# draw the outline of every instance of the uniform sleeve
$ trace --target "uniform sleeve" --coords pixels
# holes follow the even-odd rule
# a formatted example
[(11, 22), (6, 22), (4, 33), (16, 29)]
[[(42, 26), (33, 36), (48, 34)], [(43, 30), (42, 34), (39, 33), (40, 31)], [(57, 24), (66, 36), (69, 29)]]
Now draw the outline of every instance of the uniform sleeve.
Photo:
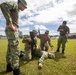
[(11, 22), (12, 20), (10, 14), (10, 10), (8, 6), (9, 5), (3, 4), (1, 4), (1, 9), (3, 14), (6, 19), (7, 22)]
[(43, 64), (44, 59), (45, 59), (44, 55), (43, 54), (39, 60), (39, 63)]
[(39, 60), (39, 63), (43, 64), (44, 60), (47, 58), (48, 58), (47, 52), (45, 55), (45, 52), (44, 52)]
[(70, 31), (69, 27), (67, 27), (68, 35), (70, 32)]
[(58, 32), (60, 30), (61, 26), (62, 25), (60, 25), (57, 30)]
[(25, 43), (26, 42), (25, 38), (23, 38), (22, 43)]
[(26, 38), (29, 38), (25, 36), (24, 37), (22, 41), (22, 43), (26, 43)]
[(51, 48), (51, 40), (49, 35), (48, 37), (48, 43)]

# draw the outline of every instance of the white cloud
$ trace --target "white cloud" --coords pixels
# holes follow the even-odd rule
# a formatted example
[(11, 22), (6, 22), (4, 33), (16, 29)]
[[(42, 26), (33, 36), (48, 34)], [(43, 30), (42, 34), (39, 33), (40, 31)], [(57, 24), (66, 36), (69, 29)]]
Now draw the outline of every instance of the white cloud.
[[(57, 21), (59, 23), (61, 21), (66, 20), (70, 23), (72, 23), (68, 26), (70, 26), (71, 32), (76, 32), (75, 28), (76, 22), (76, 10), (75, 12), (76, 8), (76, 0), (26, 0), (26, 1), (28, 5), (27, 4), (27, 9), (24, 9), (26, 10), (20, 12), (19, 15), (19, 23), (20, 27), (22, 26), (26, 26), (28, 27), (22, 29), (20, 30), (24, 33), (22, 34), (28, 33), (30, 32), (27, 32), (31, 30), (30, 29), (28, 26), (30, 25), (36, 29), (41, 28), (39, 29), (46, 30), (47, 28), (44, 24), (43, 26), (42, 23), (46, 24), (47, 23), (55, 22), (55, 25)], [(5, 21), (5, 19), (2, 14), (0, 10), (0, 21), (3, 21), (1, 22)], [(0, 3), (7, 1), (18, 1), (16, 0), (0, 0)], [(51, 27), (49, 29), (52, 31), (49, 31), (53, 33), (51, 34), (55, 34), (56, 33), (57, 34), (56, 30), (53, 29), (53, 30), (50, 29)], [(0, 25), (0, 29), (1, 31), (1, 27)], [(4, 23), (3, 25), (5, 25)], [(25, 30), (25, 33), (24, 32)]]
[(19, 19), (19, 25), (21, 26), (32, 25), (33, 25), (33, 22), (27, 21), (29, 20), (23, 19), (24, 20)]
[(70, 29), (70, 33), (76, 33), (76, 24), (68, 24), (68, 26)]
[(20, 31), (24, 32), (23, 33), (23, 35), (28, 34), (29, 35), (30, 28), (28, 27), (24, 28), (26, 27), (22, 28), (20, 28)]
[(41, 30), (47, 30), (47, 28), (43, 25), (36, 25), (34, 26), (36, 30), (40, 29)]

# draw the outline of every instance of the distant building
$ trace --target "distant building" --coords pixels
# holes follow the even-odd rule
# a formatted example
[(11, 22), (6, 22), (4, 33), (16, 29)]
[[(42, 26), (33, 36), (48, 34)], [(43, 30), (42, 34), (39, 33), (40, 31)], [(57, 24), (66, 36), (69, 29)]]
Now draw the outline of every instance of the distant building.
[(76, 39), (76, 33), (70, 33), (68, 36), (69, 39)]
[(0, 39), (7, 39), (7, 37), (2, 35), (0, 35)]

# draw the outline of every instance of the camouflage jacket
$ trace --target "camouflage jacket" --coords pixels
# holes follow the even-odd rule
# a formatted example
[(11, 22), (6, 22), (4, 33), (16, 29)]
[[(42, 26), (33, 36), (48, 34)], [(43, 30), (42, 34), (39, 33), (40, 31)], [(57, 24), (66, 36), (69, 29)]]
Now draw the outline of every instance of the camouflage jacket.
[(35, 51), (35, 56), (39, 57), (39, 61), (38, 62), (43, 64), (44, 61), (47, 57), (48, 59), (48, 52), (40, 50), (39, 49), (36, 53)]
[[(25, 39), (30, 38), (32, 37), (29, 36), (24, 36), (23, 41), (22, 39), (22, 43), (25, 43), (25, 47), (29, 47), (30, 49), (31, 45), (31, 42), (29, 42)], [(34, 38), (35, 42), (36, 42), (34, 46), (33, 45), (33, 49), (35, 49), (35, 45), (37, 45), (37, 38)]]
[(18, 28), (18, 13), (19, 9), (18, 8), (18, 4), (15, 2), (4, 2), (6, 3), (2, 3), (0, 6), (1, 9), (4, 16), (6, 20), (6, 24), (7, 26), (9, 22), (12, 22), (14, 26), (15, 24)]
[(61, 29), (63, 29), (63, 31), (60, 31), (60, 35), (66, 35), (67, 31), (69, 34), (70, 31), (68, 26), (66, 26), (60, 25), (58, 29), (58, 31)]
[(42, 34), (41, 33), (39, 37), (40, 39), (40, 45), (44, 45), (47, 44), (47, 41), (48, 43), (51, 48), (52, 43), (51, 45), (51, 39), (49, 35)]

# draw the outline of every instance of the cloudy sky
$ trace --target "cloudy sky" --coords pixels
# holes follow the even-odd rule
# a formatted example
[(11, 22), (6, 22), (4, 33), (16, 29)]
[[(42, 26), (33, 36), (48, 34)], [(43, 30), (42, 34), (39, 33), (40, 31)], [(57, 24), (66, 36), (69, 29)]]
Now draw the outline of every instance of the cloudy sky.
[[(62, 21), (66, 20), (67, 22), (67, 27), (68, 25), (70, 29), (70, 33), (76, 33), (76, 0), (26, 0), (28, 5), (27, 4), (27, 9), (23, 10), (25, 11), (20, 11), (19, 14), (19, 30), (22, 31), (23, 35), (25, 34), (29, 34), (29, 31), (32, 31), (33, 29), (38, 30), (38, 29), (42, 30), (39, 32), (43, 33), (46, 31), (44, 30), (49, 30), (51, 35), (55, 35), (60, 33), (58, 31), (57, 33), (57, 28), (60, 27), (58, 26), (62, 24)], [(3, 35), (1, 34), (5, 35), (5, 32), (4, 32), (6, 24), (5, 22), (6, 22), (4, 17), (0, 9), (0, 35)], [(6, 1), (18, 1), (16, 0), (0, 0), (0, 4)]]

